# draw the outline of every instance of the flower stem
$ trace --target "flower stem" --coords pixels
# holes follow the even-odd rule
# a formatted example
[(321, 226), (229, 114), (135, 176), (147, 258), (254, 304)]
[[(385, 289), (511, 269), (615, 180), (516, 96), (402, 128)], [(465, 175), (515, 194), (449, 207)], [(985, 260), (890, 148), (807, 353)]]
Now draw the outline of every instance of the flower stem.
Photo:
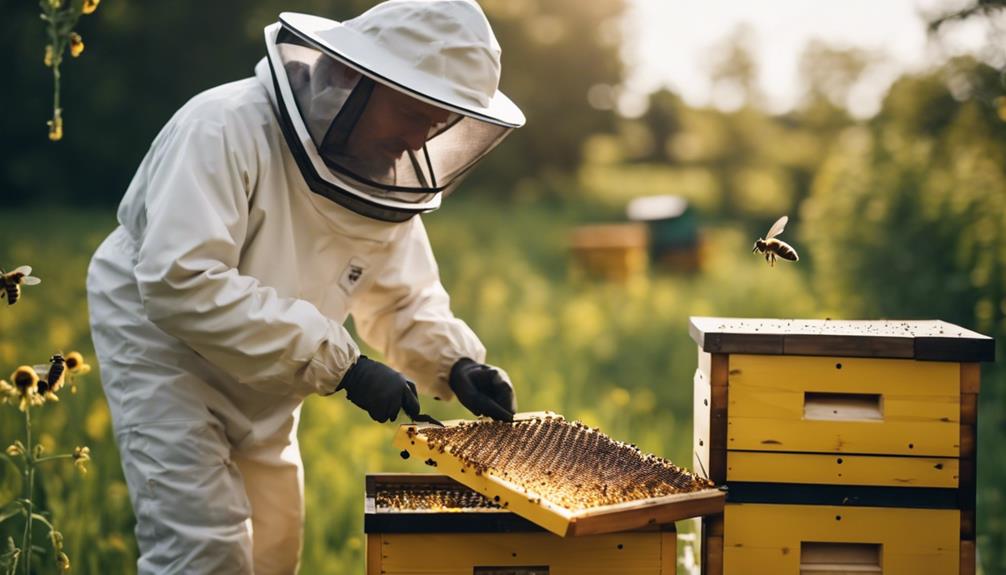
[(25, 409), (26, 448), (25, 451), (25, 473), (27, 480), (27, 492), (25, 497), (27, 508), (25, 529), (23, 539), (22, 553), (24, 557), (24, 571), (25, 575), (30, 575), (32, 548), (32, 523), (34, 511), (32, 498), (33, 494), (34, 472), (34, 455), (32, 448), (31, 421), (31, 408), (30, 406)]
[(59, 455), (55, 455), (42, 457), (35, 459), (36, 464), (52, 460), (63, 459), (70, 459), (74, 456), (71, 454), (63, 454)]

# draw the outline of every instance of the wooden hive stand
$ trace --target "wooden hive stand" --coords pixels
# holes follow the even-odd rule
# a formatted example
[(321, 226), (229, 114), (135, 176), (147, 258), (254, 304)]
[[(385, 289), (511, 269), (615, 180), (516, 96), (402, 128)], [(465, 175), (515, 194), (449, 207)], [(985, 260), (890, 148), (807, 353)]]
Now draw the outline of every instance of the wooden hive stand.
[(698, 366), (694, 378), (694, 470), (729, 490), (724, 513), (702, 519), (702, 569), (709, 575), (856, 573), (970, 575), (975, 574), (975, 506), (977, 399), (980, 376), (979, 362), (994, 360), (994, 339), (942, 321), (855, 321), (751, 319), (692, 317), (689, 332), (698, 345)]

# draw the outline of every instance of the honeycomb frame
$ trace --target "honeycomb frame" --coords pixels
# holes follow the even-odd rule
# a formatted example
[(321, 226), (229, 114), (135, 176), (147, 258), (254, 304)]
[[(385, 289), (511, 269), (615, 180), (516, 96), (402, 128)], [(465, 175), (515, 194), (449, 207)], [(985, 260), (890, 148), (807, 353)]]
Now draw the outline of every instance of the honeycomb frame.
[(519, 478), (509, 477), (507, 472), (471, 458), (471, 452), (437, 439), (456, 428), (487, 423), (461, 420), (445, 422), (447, 428), (417, 423), (400, 425), (394, 439), (394, 446), (402, 450), (402, 455), (423, 462), (498, 504), (504, 509), (515, 513), (560, 536), (570, 536), (616, 532), (664, 524), (683, 519), (722, 512), (725, 500), (725, 492), (660, 458), (642, 454), (634, 447), (612, 441), (597, 430), (591, 430), (577, 422), (567, 422), (562, 416), (549, 412), (517, 414), (514, 426), (536, 421), (562, 422), (568, 426), (596, 434), (618, 446), (632, 450), (640, 459), (654, 465), (667, 466), (698, 481), (690, 490), (616, 502), (604, 501), (599, 504), (572, 508), (568, 505), (573, 499), (556, 496), (556, 491), (530, 486)]

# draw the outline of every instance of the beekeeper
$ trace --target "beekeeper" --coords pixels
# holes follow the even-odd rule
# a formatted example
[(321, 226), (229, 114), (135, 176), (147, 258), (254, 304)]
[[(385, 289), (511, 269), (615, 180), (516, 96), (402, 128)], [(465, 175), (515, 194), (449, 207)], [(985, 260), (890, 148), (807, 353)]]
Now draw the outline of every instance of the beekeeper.
[[(525, 120), (520, 110), (498, 90), (501, 51), (484, 13), (472, 0), (391, 0), (345, 22), (286, 12), (264, 31), (267, 56), (256, 66), (255, 77), (217, 87), (195, 97), (173, 116), (153, 142), (118, 209), (119, 226), (99, 247), (88, 270), (88, 297), (94, 343), (136, 518), (140, 573), (294, 573), (298, 565), (303, 519), (303, 470), (296, 434), (301, 402), (310, 394), (330, 395), (345, 388), (349, 400), (380, 422), (421, 413), (416, 388), (435, 399), (457, 398), (475, 414), (508, 420), (517, 409), (512, 386), (504, 371), (485, 365), (485, 349), (471, 329), (452, 314), (420, 215), (436, 209), (482, 157)], [(350, 314), (362, 339), (382, 353), (387, 365), (363, 356), (343, 324)]]

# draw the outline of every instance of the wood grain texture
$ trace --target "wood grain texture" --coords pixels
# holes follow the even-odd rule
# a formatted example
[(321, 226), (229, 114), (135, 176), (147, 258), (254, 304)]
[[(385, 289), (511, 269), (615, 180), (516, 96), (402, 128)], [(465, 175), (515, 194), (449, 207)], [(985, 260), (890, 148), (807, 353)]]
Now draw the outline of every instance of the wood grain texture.
[(693, 472), (708, 479), (709, 475), (710, 433), (711, 388), (709, 382), (708, 372), (704, 371), (699, 367), (696, 371), (693, 378), (693, 459), (692, 468)]
[(725, 492), (717, 490), (705, 490), (696, 492), (594, 508), (573, 514), (567, 533), (568, 537), (609, 533), (637, 529), (641, 527), (667, 525), (679, 520), (722, 512), (726, 496)]
[(663, 555), (665, 533), (658, 531), (649, 531), (564, 539), (548, 533), (529, 534), (388, 534), (383, 536), (386, 544), (382, 567), (384, 575), (472, 575), (474, 567), (547, 566), (551, 575), (603, 575), (614, 573), (629, 575), (662, 575), (665, 571)]
[(976, 545), (974, 541), (961, 541), (960, 566), (960, 575), (975, 575), (976, 571)]
[(975, 509), (961, 510), (961, 540), (976, 541), (976, 516)]
[(727, 451), (727, 481), (758, 482), (905, 487), (925, 487), (958, 488), (959, 460), (955, 458), (898, 457), (765, 452)]
[(966, 394), (978, 394), (980, 391), (980, 385), (981, 373), (980, 364), (971, 362), (965, 362), (960, 364), (961, 393)]
[(676, 575), (677, 571), (677, 535), (672, 524), (669, 529), (664, 529), (661, 533), (660, 549), (661, 561), (661, 566), (660, 575)]
[(724, 354), (711, 354), (710, 363), (710, 394), (711, 394), (709, 439), (710, 443), (709, 464), (709, 479), (719, 486), (726, 482), (726, 455), (728, 430), (729, 378), (730, 365), (728, 356)]
[(380, 575), (383, 573), (382, 560), (382, 538), (380, 534), (368, 534), (366, 537), (366, 575)]
[[(773, 356), (737, 354), (729, 356), (729, 406), (727, 448), (737, 450), (957, 457), (961, 448), (959, 374), (958, 364), (925, 362), (909, 360), (827, 357)], [(882, 420), (821, 420), (808, 417), (808, 397), (815, 398), (816, 394), (850, 394), (862, 396), (878, 396)]]
[(800, 573), (800, 551), (802, 542), (879, 543), (883, 545), (883, 573), (909, 573), (917, 575), (954, 573), (960, 565), (959, 514), (954, 510), (907, 509), (856, 507), (744, 504), (728, 504), (725, 513), (725, 531), (723, 545), (723, 560), (724, 574)]
[(939, 320), (823, 320), (744, 318), (727, 318), (694, 316), (690, 318), (689, 332), (694, 341), (708, 353), (738, 353), (780, 355), (838, 355), (856, 357), (878, 357), (967, 362), (994, 361), (994, 339), (976, 332)]
[(702, 575), (723, 575), (723, 536), (709, 536), (704, 539), (702, 547), (702, 556), (701, 571)]

